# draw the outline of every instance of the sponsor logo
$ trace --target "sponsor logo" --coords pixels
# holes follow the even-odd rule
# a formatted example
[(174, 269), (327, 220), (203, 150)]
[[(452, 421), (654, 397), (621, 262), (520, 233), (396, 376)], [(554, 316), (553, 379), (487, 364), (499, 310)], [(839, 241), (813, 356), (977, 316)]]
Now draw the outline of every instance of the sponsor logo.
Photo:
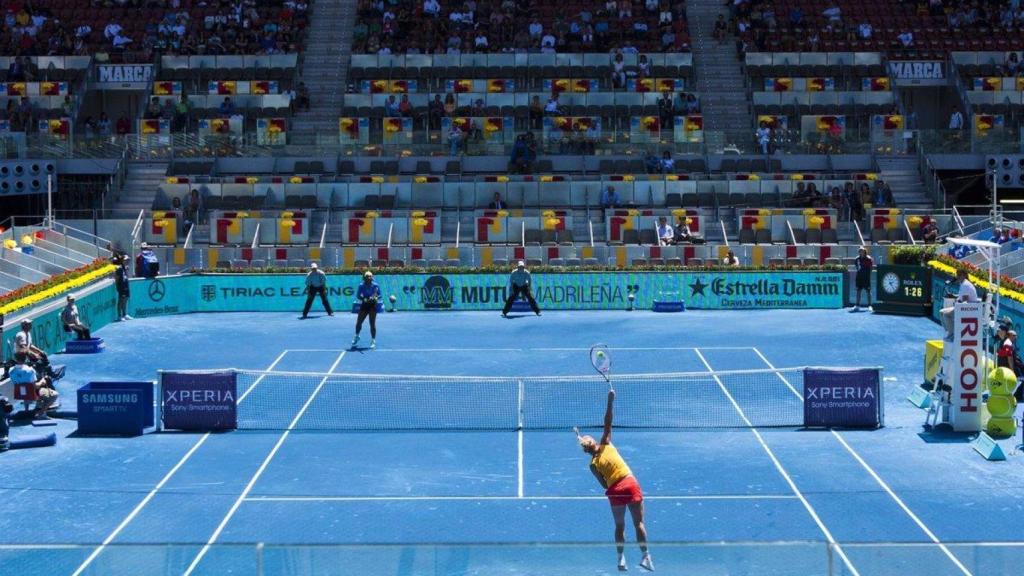
[(80, 401), (84, 403), (104, 403), (108, 404), (113, 403), (122, 403), (133, 404), (139, 402), (139, 395), (135, 393), (86, 393), (81, 395)]
[(97, 67), (98, 71), (98, 82), (103, 83), (149, 83), (152, 79), (152, 73), (153, 69), (152, 65), (101, 65)]
[(923, 80), (927, 79), (940, 80), (945, 78), (943, 62), (939, 61), (891, 61), (889, 64), (890, 73), (895, 79), (906, 80)]
[(214, 403), (234, 402), (234, 392), (229, 389), (180, 389), (178, 390), (168, 390), (165, 396), (165, 401), (170, 402)]
[(979, 361), (977, 352), (979, 328), (979, 319), (975, 317), (965, 317), (961, 319), (960, 341), (961, 351), (958, 359), (959, 365), (959, 376), (958, 383), (960, 390), (959, 397), (960, 401), (958, 408), (960, 412), (973, 413), (978, 411), (977, 401), (978, 397), (977, 388), (980, 382), (978, 373)]
[(454, 292), (448, 280), (444, 276), (436, 275), (427, 279), (420, 291), (421, 300), (424, 307), (428, 309), (447, 309), (452, 307), (454, 303)]
[(201, 285), (201, 299), (206, 302), (212, 302), (216, 297), (217, 287), (214, 285)]
[(156, 280), (152, 280), (148, 288), (148, 295), (152, 302), (159, 302), (166, 296), (166, 288), (163, 282), (155, 279)]

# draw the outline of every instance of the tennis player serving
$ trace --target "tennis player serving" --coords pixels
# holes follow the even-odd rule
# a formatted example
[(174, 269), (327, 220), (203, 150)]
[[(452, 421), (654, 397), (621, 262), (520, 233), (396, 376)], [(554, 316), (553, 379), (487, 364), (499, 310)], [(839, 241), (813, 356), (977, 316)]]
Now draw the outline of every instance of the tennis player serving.
[(579, 443), (585, 453), (591, 455), (590, 469), (602, 487), (607, 488), (605, 493), (609, 500), (615, 523), (615, 538), (618, 555), (618, 569), (623, 572), (628, 569), (624, 554), (625, 532), (625, 512), (628, 507), (634, 524), (638, 544), (643, 555), (639, 566), (649, 571), (654, 571), (653, 563), (647, 547), (647, 536), (644, 521), (643, 495), (640, 487), (632, 472), (611, 441), (615, 393), (614, 389), (609, 389), (602, 437), (599, 443), (590, 435), (580, 436), (578, 430), (574, 428)]
[(377, 305), (381, 297), (381, 290), (378, 284), (374, 280), (373, 275), (371, 271), (366, 271), (363, 276), (363, 282), (358, 288), (356, 296), (360, 303), (357, 314), (357, 320), (355, 330), (355, 334), (350, 347), (355, 350), (360, 338), (360, 334), (364, 320), (369, 318), (371, 336), (370, 349), (375, 349)]

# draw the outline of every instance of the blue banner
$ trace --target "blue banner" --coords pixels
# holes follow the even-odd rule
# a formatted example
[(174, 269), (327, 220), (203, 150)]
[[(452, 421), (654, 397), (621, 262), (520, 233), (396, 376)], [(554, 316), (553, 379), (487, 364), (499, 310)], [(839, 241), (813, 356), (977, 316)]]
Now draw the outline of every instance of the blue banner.
[[(840, 308), (844, 305), (844, 275), (838, 272), (622, 272), (538, 273), (533, 276), (533, 293), (541, 308), (551, 310), (622, 310), (627, 308), (629, 293), (634, 295), (636, 309), (651, 309), (655, 301), (683, 301), (687, 309), (719, 309)], [(305, 299), (303, 274), (206, 274), (157, 278), (132, 285), (131, 315), (139, 317), (195, 312), (272, 311), (300, 311)], [(387, 274), (381, 273), (376, 278), (385, 297), (394, 296), (398, 310), (499, 310), (508, 295), (508, 274)], [(358, 274), (338, 274), (327, 277), (328, 296), (336, 310), (350, 307), (361, 279)]]
[(161, 374), (161, 393), (163, 424), (164, 428), (171, 429), (204, 431), (233, 429), (237, 427), (237, 393), (236, 374), (232, 372), (206, 373), (186, 373), (166, 372)]
[(154, 425), (154, 398), (152, 382), (91, 382), (77, 390), (78, 425), (77, 432), (82, 435), (141, 435), (145, 427)]
[(876, 428), (882, 425), (880, 377), (878, 369), (809, 369), (804, 370), (804, 425), (808, 427), (865, 427)]

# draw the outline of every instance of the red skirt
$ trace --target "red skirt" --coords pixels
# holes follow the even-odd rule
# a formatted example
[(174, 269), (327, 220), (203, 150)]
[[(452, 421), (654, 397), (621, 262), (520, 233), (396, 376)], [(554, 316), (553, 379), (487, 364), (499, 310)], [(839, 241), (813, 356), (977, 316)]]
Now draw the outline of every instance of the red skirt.
[(643, 501), (643, 494), (637, 480), (632, 476), (627, 476), (608, 488), (605, 493), (609, 500), (611, 506), (624, 506)]

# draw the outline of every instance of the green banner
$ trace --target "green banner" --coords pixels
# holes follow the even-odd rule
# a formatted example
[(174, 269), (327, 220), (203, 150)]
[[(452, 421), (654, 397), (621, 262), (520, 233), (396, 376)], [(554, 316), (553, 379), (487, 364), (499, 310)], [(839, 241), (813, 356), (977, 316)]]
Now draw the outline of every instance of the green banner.
[[(533, 278), (533, 292), (541, 308), (551, 310), (620, 310), (628, 307), (628, 294), (635, 294), (634, 306), (638, 309), (650, 309), (655, 301), (683, 301), (689, 309), (840, 308), (844, 305), (844, 275), (839, 272), (688, 272), (594, 273), (535, 274)], [(205, 274), (167, 277), (132, 283), (131, 315), (140, 317), (195, 312), (275, 311), (300, 311), (305, 300), (303, 275), (239, 274)], [(499, 310), (508, 293), (508, 276), (504, 274), (402, 274), (379, 274), (376, 279), (385, 297), (394, 296), (399, 310)], [(347, 309), (352, 305), (361, 276), (355, 274), (329, 275), (328, 282), (329, 299), (336, 309)]]
[[(94, 291), (86, 293), (79, 292), (76, 301), (82, 321), (94, 331), (116, 320), (116, 293), (112, 282), (107, 280), (107, 285)], [(59, 298), (57, 308), (46, 312), (29, 314), (33, 321), (32, 332), (33, 343), (48, 354), (63, 351), (65, 342), (74, 337), (73, 333), (64, 331), (60, 316), (62, 310), (63, 298)], [(8, 318), (12, 323), (6, 327), (2, 334), (4, 358), (7, 358), (13, 349), (13, 339), (20, 327), (14, 322), (16, 315)]]

